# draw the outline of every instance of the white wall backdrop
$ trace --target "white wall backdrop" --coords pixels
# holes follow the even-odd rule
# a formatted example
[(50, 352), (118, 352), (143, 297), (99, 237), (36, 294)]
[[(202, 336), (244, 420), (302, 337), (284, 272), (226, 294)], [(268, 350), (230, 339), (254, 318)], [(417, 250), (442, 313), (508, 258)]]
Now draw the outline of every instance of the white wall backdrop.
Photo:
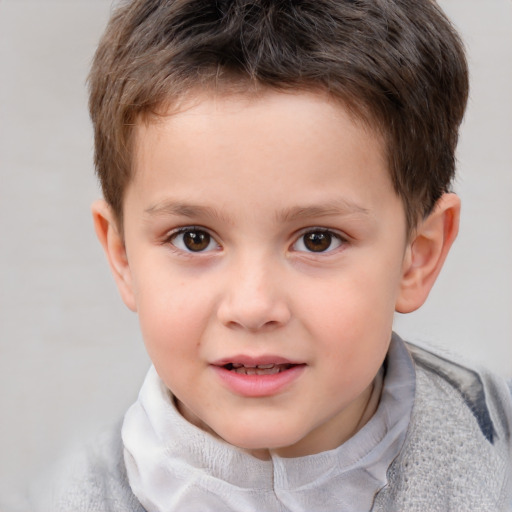
[[(86, 104), (85, 79), (93, 52), (110, 10), (110, 0), (0, 0), (0, 495), (45, 468), (58, 455), (119, 417), (135, 397), (148, 365), (135, 317), (122, 306), (93, 231), (88, 206), (99, 194), (92, 166), (92, 139)], [(397, 318), (396, 329), (407, 339), (434, 343), (483, 363), (504, 376), (512, 378), (512, 0), (441, 0), (443, 6), (462, 33), (468, 47), (472, 88), (469, 109), (463, 128), (459, 152), (459, 172), (456, 188), (464, 203), (460, 236), (431, 297), (420, 312)]]

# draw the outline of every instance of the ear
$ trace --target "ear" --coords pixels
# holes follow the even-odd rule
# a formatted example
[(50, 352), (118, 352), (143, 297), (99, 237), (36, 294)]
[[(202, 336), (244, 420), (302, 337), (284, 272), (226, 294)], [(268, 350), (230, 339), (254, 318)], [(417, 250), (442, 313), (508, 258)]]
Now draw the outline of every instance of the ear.
[(132, 281), (131, 273), (123, 238), (119, 231), (115, 216), (109, 205), (103, 200), (99, 200), (94, 202), (91, 208), (96, 234), (105, 252), (112, 273), (123, 301), (130, 310), (136, 312), (136, 304)]
[(402, 313), (408, 313), (416, 310), (424, 303), (443, 265), (452, 244), (456, 237), (458, 232), (460, 213), (460, 199), (455, 194), (447, 193), (438, 200), (431, 214), (420, 222), (411, 239), (406, 250), (399, 293), (395, 306), (396, 311)]

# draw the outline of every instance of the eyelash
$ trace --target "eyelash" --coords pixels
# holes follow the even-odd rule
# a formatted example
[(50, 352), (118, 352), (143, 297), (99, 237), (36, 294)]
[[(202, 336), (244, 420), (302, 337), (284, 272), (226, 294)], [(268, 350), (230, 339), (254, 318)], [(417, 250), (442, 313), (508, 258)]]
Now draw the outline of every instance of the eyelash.
[[(330, 253), (347, 243), (347, 239), (340, 234), (332, 230), (326, 228), (322, 228), (308, 228), (302, 231), (300, 235), (292, 245), (295, 249), (294, 250), (308, 254), (325, 254)], [(307, 250), (305, 240), (306, 235), (321, 235), (321, 237), (316, 241), (322, 243), (325, 239), (329, 244), (326, 249), (317, 251), (313, 250)], [(295, 248), (298, 244), (302, 244), (306, 249), (306, 250), (300, 250)], [(333, 242), (337, 243), (336, 247), (331, 247)], [(314, 241), (311, 237), (309, 241)]]
[[(220, 246), (212, 235), (205, 229), (201, 227), (193, 226), (184, 226), (186, 227), (179, 228), (169, 234), (164, 241), (164, 243), (172, 245), (177, 250), (187, 254), (196, 254), (204, 252), (211, 252), (212, 249), (205, 251), (205, 249), (208, 249), (212, 243), (215, 244), (216, 248), (219, 248)], [(203, 249), (195, 251), (191, 249), (186, 247), (185, 241), (181, 242), (182, 247), (179, 247), (175, 242), (176, 238), (181, 235), (185, 235), (187, 233), (195, 233), (196, 235), (199, 233), (208, 237), (206, 247)]]
[[(215, 249), (209, 246), (214, 244), (216, 249), (220, 248), (220, 245), (207, 229), (196, 226), (187, 226), (179, 228), (172, 232), (165, 238), (164, 243), (172, 245), (176, 250), (186, 254), (197, 254), (209, 252)], [(308, 228), (301, 232), (299, 236), (291, 246), (294, 251), (309, 254), (323, 254), (330, 253), (347, 243), (347, 239), (333, 230), (322, 228)], [(178, 236), (195, 233), (195, 235), (200, 234), (199, 242), (203, 242), (206, 245), (198, 250), (194, 250), (187, 247), (186, 243), (183, 239), (179, 245), (175, 242)], [(320, 250), (311, 250), (311, 247), (307, 247), (305, 239), (306, 235), (310, 235), (309, 243), (317, 244)], [(323, 249), (321, 244), (325, 244), (326, 241), (328, 246)], [(303, 249), (298, 249), (297, 245), (302, 245)], [(331, 247), (333, 242), (337, 244), (334, 248)], [(318, 238), (316, 240), (312, 239), (314, 235)]]

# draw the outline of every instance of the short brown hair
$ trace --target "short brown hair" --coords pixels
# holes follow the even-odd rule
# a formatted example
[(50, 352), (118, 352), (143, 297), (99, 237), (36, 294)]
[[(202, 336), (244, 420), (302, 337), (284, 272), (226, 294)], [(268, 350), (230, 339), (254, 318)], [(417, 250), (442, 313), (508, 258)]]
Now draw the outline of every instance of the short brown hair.
[(307, 90), (322, 89), (339, 99), (362, 120), (385, 136), (390, 173), (395, 190), (403, 200), (409, 228), (414, 227), (419, 218), (430, 213), (439, 197), (449, 189), (455, 170), (455, 149), (468, 95), (468, 71), (462, 43), (449, 21), (433, 0), (132, 0), (122, 2), (114, 12), (98, 47), (89, 77), (91, 114), (95, 133), (95, 164), (105, 197), (122, 225), (123, 195), (131, 176), (133, 126), (143, 116), (157, 112), (163, 105), (171, 104), (196, 87), (237, 87)]

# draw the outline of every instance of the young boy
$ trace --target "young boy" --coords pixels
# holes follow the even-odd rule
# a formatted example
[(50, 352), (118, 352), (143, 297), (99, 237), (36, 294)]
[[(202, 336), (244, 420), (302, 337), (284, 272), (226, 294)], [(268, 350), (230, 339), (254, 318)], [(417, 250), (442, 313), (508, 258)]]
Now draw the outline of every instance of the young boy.
[(85, 455), (56, 493), (52, 511), (352, 511), (505, 510), (509, 504), (512, 409), (507, 388), (496, 378), (403, 342), (392, 330), (393, 312), (407, 313), (422, 306), (457, 235), (460, 201), (450, 190), (457, 137), (467, 98), (467, 70), (462, 46), (453, 28), (431, 0), (251, 0), (135, 0), (123, 3), (113, 14), (95, 57), (90, 78), (90, 107), (95, 130), (96, 164), (105, 198), (92, 206), (95, 226), (124, 303), (138, 314), (146, 347), (153, 363), (138, 398), (119, 427)]

